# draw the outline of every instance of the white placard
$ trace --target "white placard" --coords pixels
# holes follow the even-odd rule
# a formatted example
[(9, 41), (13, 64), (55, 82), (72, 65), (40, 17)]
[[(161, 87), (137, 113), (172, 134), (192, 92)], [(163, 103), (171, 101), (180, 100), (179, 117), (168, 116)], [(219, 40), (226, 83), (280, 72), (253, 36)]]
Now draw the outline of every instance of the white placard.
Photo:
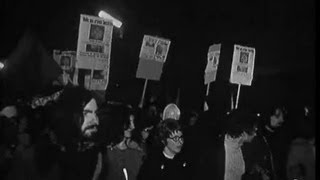
[(220, 53), (221, 44), (214, 44), (209, 47), (207, 59), (207, 65), (205, 71), (205, 84), (207, 84), (216, 80), (216, 76), (218, 68), (219, 63)]
[(80, 19), (77, 52), (77, 61), (76, 66), (77, 68), (86, 69), (104, 70), (109, 67), (111, 48), (113, 26), (111, 21), (101, 18), (93, 16), (85, 15), (81, 14)]
[(234, 49), (232, 65), (230, 78), (230, 82), (236, 84), (240, 84), (244, 85), (251, 86), (252, 81), (253, 77), (254, 64), (255, 56), (255, 48), (247, 47), (238, 45), (234, 45)]

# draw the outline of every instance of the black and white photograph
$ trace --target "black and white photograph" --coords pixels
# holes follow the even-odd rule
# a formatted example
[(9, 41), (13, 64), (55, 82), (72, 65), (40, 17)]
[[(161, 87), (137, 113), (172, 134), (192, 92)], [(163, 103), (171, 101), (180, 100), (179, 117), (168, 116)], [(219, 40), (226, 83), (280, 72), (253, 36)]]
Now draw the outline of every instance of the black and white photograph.
[(86, 51), (88, 52), (103, 53), (104, 53), (104, 46), (102, 45), (90, 44), (86, 44)]
[(105, 31), (105, 27), (101, 25), (99, 25), (91, 24), (90, 29), (89, 39), (92, 40), (104, 41), (103, 40)]
[[(204, 0), (200, 1), (148, 0), (75, 0), (34, 1), (5, 0), (0, 3), (1, 29), (0, 72), (0, 180), (317, 180), (316, 157), (318, 101), (317, 51), (319, 18), (317, 0)], [(66, 66), (73, 66), (67, 71)], [(72, 55), (70, 60), (66, 55)]]
[(61, 66), (70, 67), (71, 65), (71, 57), (69, 56), (65, 56), (61, 55), (60, 60), (60, 64)]
[(244, 64), (248, 64), (249, 58), (249, 54), (250, 53), (241, 51), (240, 54), (240, 58), (239, 62)]

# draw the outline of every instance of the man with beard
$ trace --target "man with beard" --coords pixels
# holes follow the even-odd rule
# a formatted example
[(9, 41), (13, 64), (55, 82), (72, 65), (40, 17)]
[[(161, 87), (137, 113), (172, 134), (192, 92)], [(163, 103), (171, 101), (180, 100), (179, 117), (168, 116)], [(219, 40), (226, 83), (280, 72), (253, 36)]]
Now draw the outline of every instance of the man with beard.
[(98, 133), (99, 119), (97, 115), (98, 109), (98, 102), (93, 93), (81, 87), (67, 87), (63, 92), (59, 98), (52, 113), (53, 121), (53, 128), (56, 135), (58, 144), (61, 146), (61, 152), (58, 160), (61, 171), (61, 179), (80, 179), (87, 180), (98, 179), (100, 173), (102, 169), (102, 155), (100, 147), (97, 141)]

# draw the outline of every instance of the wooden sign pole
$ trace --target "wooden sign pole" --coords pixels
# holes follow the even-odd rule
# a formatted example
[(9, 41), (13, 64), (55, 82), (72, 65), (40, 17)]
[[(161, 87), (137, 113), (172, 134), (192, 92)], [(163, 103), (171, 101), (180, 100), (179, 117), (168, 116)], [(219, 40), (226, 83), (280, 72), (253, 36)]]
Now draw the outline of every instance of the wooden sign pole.
[(145, 81), (142, 95), (141, 100), (139, 104), (139, 108), (143, 109), (141, 108), (143, 108), (144, 100), (145, 93), (147, 85), (148, 79), (145, 79)]

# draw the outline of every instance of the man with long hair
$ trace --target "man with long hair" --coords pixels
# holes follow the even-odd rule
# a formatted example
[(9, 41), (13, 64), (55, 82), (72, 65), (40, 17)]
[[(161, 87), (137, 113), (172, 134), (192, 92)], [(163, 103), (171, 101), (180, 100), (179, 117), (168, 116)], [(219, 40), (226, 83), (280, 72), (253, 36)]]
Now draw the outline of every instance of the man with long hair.
[(81, 87), (66, 87), (60, 96), (52, 111), (52, 118), (53, 130), (61, 147), (61, 155), (59, 159), (59, 163), (61, 170), (61, 179), (82, 179), (86, 180), (97, 179), (102, 169), (102, 156), (101, 149), (97, 141), (99, 124), (98, 111), (98, 99), (93, 92), (87, 90)]

